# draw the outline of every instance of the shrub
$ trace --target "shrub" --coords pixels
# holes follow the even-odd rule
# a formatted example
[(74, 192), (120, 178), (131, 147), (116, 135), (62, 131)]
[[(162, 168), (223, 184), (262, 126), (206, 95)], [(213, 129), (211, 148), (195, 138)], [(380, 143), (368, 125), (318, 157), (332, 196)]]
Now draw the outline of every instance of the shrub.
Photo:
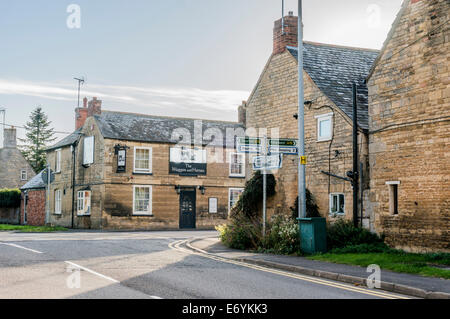
[[(319, 212), (319, 208), (317, 204), (316, 203), (315, 199), (311, 192), (307, 189), (306, 190), (306, 207), (307, 213), (306, 217), (309, 218), (317, 217), (321, 217)], [(295, 201), (294, 206), (290, 208), (291, 210), (292, 216), (295, 220), (298, 216), (298, 196)]]
[(230, 224), (216, 227), (219, 232), (219, 235), (223, 244), (228, 247), (236, 249), (245, 250), (254, 250), (258, 248), (261, 244), (262, 232), (262, 227), (259, 222), (254, 219), (249, 218), (244, 216), (237, 216), (232, 219)]
[(298, 228), (298, 224), (296, 219), (282, 215), (274, 215), (271, 221), (268, 225), (266, 235), (262, 242), (262, 246), (260, 250), (264, 250), (266, 252), (280, 254), (286, 254), (288, 255), (300, 252), (300, 241)]
[(0, 207), (9, 208), (15, 208), (20, 206), (21, 196), (21, 191), (18, 189), (0, 189)]
[[(232, 217), (242, 214), (248, 218), (251, 219), (258, 216), (259, 208), (262, 202), (263, 196), (263, 175), (258, 170), (254, 175), (246, 184), (244, 192), (243, 192), (231, 213)], [(276, 182), (275, 177), (271, 174), (267, 174), (267, 199), (275, 194), (275, 190)]]
[[(349, 246), (356, 246), (364, 244), (372, 245), (379, 245), (378, 248), (384, 243), (384, 238), (381, 238), (377, 235), (365, 229), (355, 227), (351, 221), (347, 221), (343, 219), (340, 219), (327, 227), (327, 244), (329, 250), (333, 250), (337, 248), (343, 248)], [(364, 247), (368, 248), (367, 246)]]

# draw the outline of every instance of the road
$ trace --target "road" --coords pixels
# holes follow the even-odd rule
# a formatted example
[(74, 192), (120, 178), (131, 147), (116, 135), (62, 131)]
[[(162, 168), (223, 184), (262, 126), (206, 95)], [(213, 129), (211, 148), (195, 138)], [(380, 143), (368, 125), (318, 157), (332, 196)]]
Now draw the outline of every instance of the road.
[(326, 280), (236, 262), (194, 252), (186, 244), (188, 239), (216, 236), (217, 232), (207, 231), (166, 231), (164, 232), (80, 232), (31, 234), (4, 232), (0, 234), (0, 298), (6, 299), (27, 298), (59, 299), (64, 298), (76, 298), (171, 299), (314, 299), (364, 299), (405, 298), (399, 294), (385, 293)]

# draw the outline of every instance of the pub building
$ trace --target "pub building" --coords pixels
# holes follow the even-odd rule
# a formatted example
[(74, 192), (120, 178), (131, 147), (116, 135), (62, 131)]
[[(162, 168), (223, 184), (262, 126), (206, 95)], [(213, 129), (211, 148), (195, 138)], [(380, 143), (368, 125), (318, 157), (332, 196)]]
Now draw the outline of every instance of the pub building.
[(107, 111), (102, 110), (102, 102), (96, 98), (88, 102), (85, 97), (83, 107), (76, 108), (75, 131), (61, 141), (47, 149), (48, 162), (55, 173), (55, 179), (50, 188), (50, 224), (80, 229), (162, 230), (167, 229), (211, 229), (227, 221), (230, 209), (237, 201), (245, 184), (245, 154), (237, 154), (235, 146), (235, 137), (244, 135), (243, 124), (236, 122), (212, 121)]

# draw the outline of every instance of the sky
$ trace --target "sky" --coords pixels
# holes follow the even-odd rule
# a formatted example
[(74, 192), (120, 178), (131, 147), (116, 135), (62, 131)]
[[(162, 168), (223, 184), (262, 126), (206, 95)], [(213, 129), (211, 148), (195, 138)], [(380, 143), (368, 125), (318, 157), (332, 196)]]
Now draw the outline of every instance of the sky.
[[(77, 83), (73, 77), (84, 77), (86, 81), (81, 90), (81, 97), (97, 97), (103, 101), (103, 109), (117, 111), (230, 121), (237, 121), (237, 106), (248, 98), (272, 51), (273, 22), (281, 17), (281, 0), (52, 0), (0, 1), (0, 108), (6, 108), (6, 124), (21, 127), (29, 120), (29, 115), (36, 106), (42, 106), (60, 139), (75, 129), (74, 110), (77, 105)], [(368, 48), (380, 49), (401, 6), (402, 0), (303, 0), (304, 38), (308, 41)], [(285, 0), (285, 14), (292, 10), (297, 15), (297, 0)], [(24, 137), (24, 130), (18, 127), (18, 137)]]

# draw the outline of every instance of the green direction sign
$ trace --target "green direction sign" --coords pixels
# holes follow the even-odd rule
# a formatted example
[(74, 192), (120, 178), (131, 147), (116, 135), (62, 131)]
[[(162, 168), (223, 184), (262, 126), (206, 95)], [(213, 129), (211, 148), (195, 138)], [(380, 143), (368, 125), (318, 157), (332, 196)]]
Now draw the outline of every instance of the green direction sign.
[(238, 140), (238, 144), (243, 145), (261, 145), (262, 143), (262, 139), (260, 138), (242, 137), (239, 137)]
[(237, 140), (236, 146), (238, 154), (239, 153), (253, 153), (257, 154), (262, 153), (262, 148), (263, 140), (260, 138), (242, 137), (238, 137)]
[(286, 155), (298, 155), (298, 149), (297, 144), (298, 146), (297, 140), (293, 139), (270, 139), (269, 142), (269, 154), (278, 154), (278, 153)]
[(280, 146), (293, 147), (297, 146), (297, 140), (293, 139), (270, 139), (269, 141), (269, 145), (272, 146)]

